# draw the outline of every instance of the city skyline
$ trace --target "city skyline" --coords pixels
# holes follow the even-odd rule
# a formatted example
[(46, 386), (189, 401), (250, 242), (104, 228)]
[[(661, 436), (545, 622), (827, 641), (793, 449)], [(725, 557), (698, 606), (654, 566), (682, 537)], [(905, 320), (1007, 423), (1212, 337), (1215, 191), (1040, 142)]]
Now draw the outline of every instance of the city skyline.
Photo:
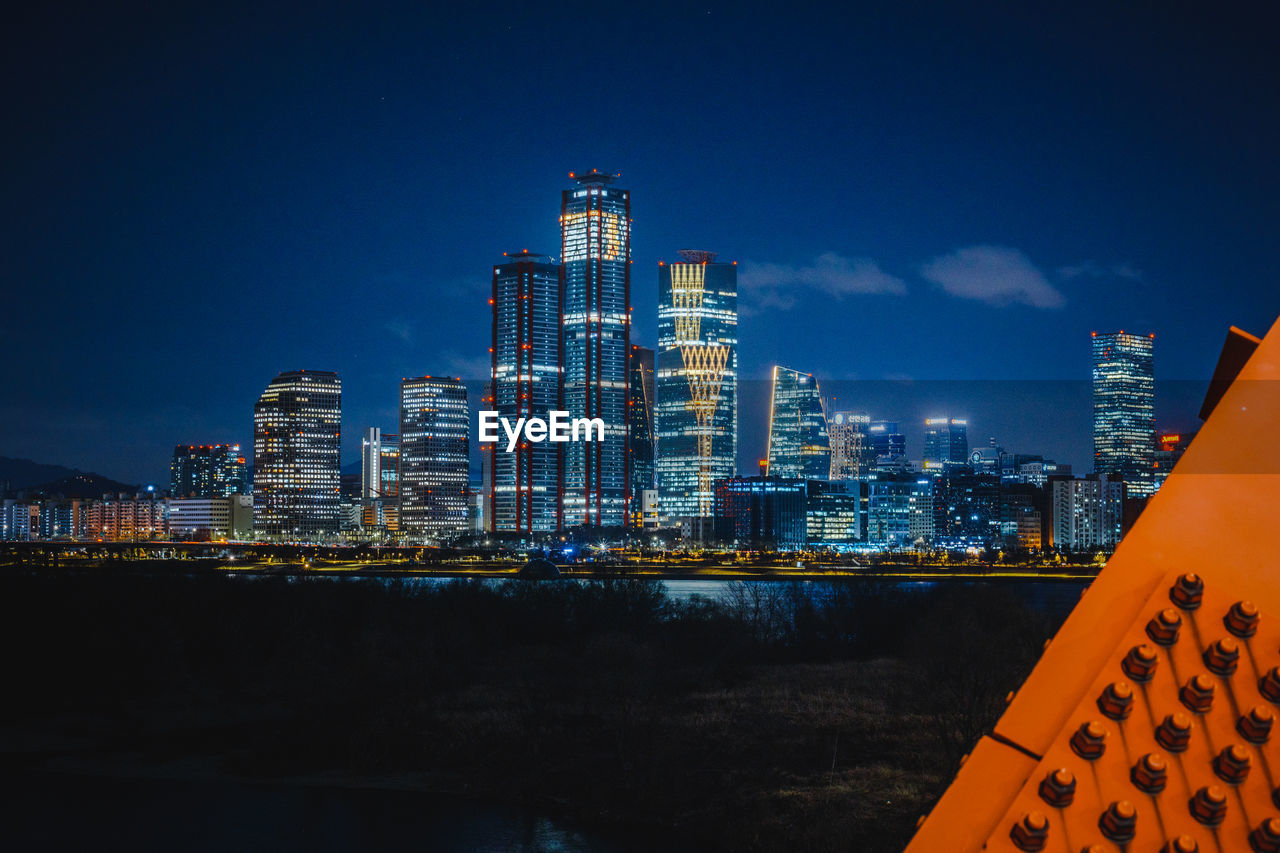
[[(706, 245), (740, 260), (741, 448), (753, 447), (750, 389), (778, 361), (799, 365), (823, 381), (1088, 380), (1089, 353), (1077, 343), (1086, 332), (1126, 328), (1159, 335), (1159, 379), (1206, 381), (1229, 323), (1261, 333), (1280, 312), (1271, 247), (1280, 176), (1271, 157), (1280, 121), (1249, 95), (1273, 76), (1262, 13), (1097, 8), (1093, 11), (863, 10), (861, 26), (829, 35), (799, 14), (749, 21), (718, 7), (605, 16), (627, 36), (591, 92), (617, 91), (586, 119), (559, 110), (570, 72), (531, 48), (574, 16), (512, 11), (495, 24), (477, 12), (414, 10), (384, 21), (202, 10), (162, 17), (86, 10), (73, 21), (33, 8), (10, 31), (18, 133), (7, 139), (6, 272), (14, 286), (0, 328), (14, 352), (42, 352), (32, 369), (14, 375), (0, 408), (3, 454), (82, 468), (131, 482), (161, 481), (174, 442), (251, 443), (244, 413), (275, 371), (312, 366), (345, 378), (342, 459), (351, 464), (365, 426), (395, 429), (397, 377), (430, 373), (481, 379), (486, 369), (488, 261), (502, 249), (556, 245), (555, 198), (569, 169), (618, 170), (634, 195), (633, 344), (656, 345), (655, 265), (680, 247)], [(109, 340), (149, 352), (101, 383), (80, 367)], [(974, 444), (993, 431), (1006, 445), (1022, 444), (962, 405), (936, 400), (974, 424)], [(687, 58), (677, 71), (635, 47), (661, 38)], [(1194, 427), (1192, 406), (1156, 413), (1159, 428)], [(513, 121), (526, 130), (518, 156), (500, 131)], [(915, 411), (879, 411), (912, 426)], [(704, 106), (682, 113), (675, 93)], [(233, 49), (243, 62), (215, 63)]]

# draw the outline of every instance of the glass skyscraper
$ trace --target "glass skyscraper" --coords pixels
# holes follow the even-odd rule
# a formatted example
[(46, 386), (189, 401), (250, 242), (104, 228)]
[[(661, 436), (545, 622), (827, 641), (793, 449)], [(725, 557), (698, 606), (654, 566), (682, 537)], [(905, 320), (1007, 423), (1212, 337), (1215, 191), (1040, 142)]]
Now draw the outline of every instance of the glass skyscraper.
[(769, 476), (825, 480), (830, 477), (830, 447), (826, 421), (818, 384), (812, 375), (776, 365), (773, 370), (767, 462)]
[(212, 445), (179, 445), (175, 447), (171, 463), (171, 498), (221, 498), (246, 493), (246, 461), (238, 444), (216, 444)]
[(561, 216), (563, 288), (562, 321), (563, 346), (561, 363), (564, 407), (572, 418), (601, 418), (605, 424), (605, 440), (564, 444), (563, 525), (621, 526), (625, 523), (629, 500), (627, 399), (629, 384), (630, 317), (631, 193), (611, 186), (616, 177), (593, 170), (584, 174), (569, 174), (577, 186), (562, 192)]
[(965, 464), (968, 460), (967, 421), (948, 417), (932, 417), (925, 420), (924, 461), (942, 467)]
[(383, 433), (378, 427), (369, 427), (365, 431), (362, 441), (362, 463), (360, 497), (364, 499), (394, 499), (398, 493), (399, 467), (399, 435)]
[(1092, 361), (1094, 473), (1114, 475), (1122, 480), (1131, 495), (1149, 496), (1154, 490), (1154, 453), (1155, 449), (1153, 335), (1146, 336), (1121, 333), (1092, 334)]
[(460, 379), (424, 376), (402, 380), (400, 404), (400, 527), (413, 539), (432, 539), (462, 531), (467, 525), (467, 499), (469, 472), (468, 435), (470, 417), (465, 386)]
[[(560, 408), (560, 324), (561, 318), (560, 267), (547, 256), (525, 252), (509, 255), (492, 269), (492, 311), (491, 408), (514, 425), (519, 418), (549, 418), (549, 412)], [(562, 443), (521, 441), (513, 451), (507, 453), (505, 440), (484, 445), (492, 474), (488, 481), (491, 521), (486, 525), (494, 531), (520, 531), (531, 535), (537, 531), (554, 531), (561, 527), (560, 472)]]
[(736, 263), (715, 263), (715, 253), (681, 250), (683, 261), (659, 266), (658, 349), (656, 360), (656, 467), (660, 515), (665, 518), (711, 517), (714, 507), (716, 481), (735, 476), (737, 443), (737, 292)]
[(302, 370), (280, 373), (261, 395), (254, 408), (254, 528), (258, 537), (296, 541), (316, 540), (339, 532), (341, 417), (341, 381), (335, 372)]
[(653, 349), (632, 344), (631, 351), (630, 382), (630, 396), (628, 414), (632, 513), (639, 512), (643, 491), (655, 489), (655, 353)]

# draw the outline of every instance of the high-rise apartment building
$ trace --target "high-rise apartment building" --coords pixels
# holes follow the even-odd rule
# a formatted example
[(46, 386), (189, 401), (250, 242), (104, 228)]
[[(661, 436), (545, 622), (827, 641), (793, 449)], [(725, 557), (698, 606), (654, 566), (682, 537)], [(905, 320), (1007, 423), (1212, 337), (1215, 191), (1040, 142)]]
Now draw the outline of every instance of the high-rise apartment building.
[(659, 264), (658, 347), (656, 369), (657, 478), (660, 514), (666, 518), (711, 517), (714, 506), (716, 481), (735, 475), (737, 442), (737, 263), (717, 263), (713, 252), (681, 250), (681, 262)]
[(876, 456), (869, 432), (871, 422), (869, 415), (847, 412), (836, 412), (829, 417), (827, 423), (831, 452), (829, 479), (833, 481), (840, 481), (864, 478), (869, 475)]
[(967, 421), (948, 417), (929, 417), (925, 421), (924, 461), (927, 467), (943, 467), (966, 464), (968, 458)]
[(1095, 474), (1083, 479), (1065, 478), (1054, 478), (1049, 481), (1050, 514), (1049, 535), (1050, 547), (1074, 551), (1110, 550), (1118, 544), (1122, 535), (1124, 484), (1118, 477)]
[(425, 376), (402, 379), (400, 401), (400, 509), (399, 526), (412, 540), (436, 539), (461, 532), (466, 528), (468, 513), (467, 503), (469, 472), (469, 413), (466, 389), (460, 379)]
[(628, 406), (629, 442), (632, 515), (633, 519), (643, 518), (642, 492), (655, 489), (655, 350), (633, 344), (631, 348), (630, 385), (630, 397)]
[(171, 462), (171, 496), (178, 498), (219, 498), (246, 493), (246, 461), (239, 444), (213, 444), (209, 445), (176, 445)]
[[(561, 409), (561, 309), (560, 268), (549, 257), (525, 252), (509, 254), (492, 269), (492, 323), (490, 407), (513, 424), (522, 418), (548, 418), (549, 411)], [(492, 517), (484, 521), (489, 530), (529, 533), (559, 530), (562, 512), (560, 488), (563, 444), (523, 440), (508, 453), (505, 441), (484, 445), (489, 471), (487, 501)]]
[(776, 365), (773, 370), (767, 461), (769, 475), (783, 478), (828, 479), (830, 475), (830, 447), (825, 414), (817, 381), (812, 375)]
[(1092, 334), (1092, 361), (1094, 473), (1114, 475), (1123, 480), (1130, 494), (1138, 497), (1150, 495), (1154, 488), (1153, 456), (1155, 448), (1153, 350), (1154, 336), (1120, 333)]
[(311, 541), (337, 534), (339, 526), (341, 418), (341, 381), (334, 372), (300, 370), (278, 374), (261, 395), (254, 409), (254, 528), (259, 537), (290, 541)]
[(562, 192), (561, 218), (563, 287), (562, 322), (563, 346), (561, 363), (564, 407), (572, 418), (603, 419), (606, 440), (564, 444), (563, 523), (567, 526), (620, 526), (625, 523), (631, 486), (628, 469), (627, 406), (629, 384), (630, 326), (631, 200), (629, 191), (612, 186), (617, 176), (594, 171), (570, 175), (576, 186)]

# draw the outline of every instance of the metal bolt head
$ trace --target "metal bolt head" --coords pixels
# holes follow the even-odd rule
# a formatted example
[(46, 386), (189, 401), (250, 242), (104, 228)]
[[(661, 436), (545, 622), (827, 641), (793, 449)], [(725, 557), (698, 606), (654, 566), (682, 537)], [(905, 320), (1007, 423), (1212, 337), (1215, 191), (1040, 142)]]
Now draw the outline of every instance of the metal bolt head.
[(1039, 795), (1049, 805), (1060, 808), (1068, 806), (1073, 802), (1076, 788), (1076, 780), (1074, 774), (1066, 768), (1061, 768), (1051, 772), (1043, 779), (1039, 788)]
[(1247, 638), (1252, 636), (1256, 633), (1260, 617), (1258, 609), (1252, 601), (1242, 600), (1234, 603), (1223, 620), (1226, 627), (1233, 635), (1242, 638)]
[(1043, 849), (1048, 838), (1049, 828), (1048, 820), (1044, 814), (1038, 811), (1031, 811), (1024, 814), (1018, 822), (1014, 824), (1010, 832), (1011, 839), (1016, 847), (1020, 850), (1032, 853)]
[(1199, 674), (1189, 679), (1181, 689), (1179, 696), (1182, 703), (1190, 710), (1199, 714), (1207, 713), (1213, 705), (1215, 685), (1213, 679), (1204, 674)]
[(1155, 648), (1149, 644), (1143, 643), (1131, 648), (1122, 663), (1122, 668), (1129, 677), (1138, 682), (1148, 682), (1154, 675), (1158, 661)]
[(1208, 826), (1216, 826), (1222, 823), (1225, 818), (1227, 810), (1227, 797), (1225, 789), (1217, 785), (1210, 785), (1200, 788), (1192, 797), (1189, 805), (1192, 816), (1199, 822)]
[(1229, 676), (1235, 672), (1238, 664), (1239, 654), (1239, 645), (1232, 637), (1225, 637), (1216, 641), (1205, 650), (1203, 657), (1206, 666), (1213, 672), (1221, 676)]
[(1177, 642), (1183, 618), (1175, 608), (1166, 608), (1160, 612), (1149, 621), (1146, 627), (1146, 632), (1152, 641), (1163, 646), (1170, 646)]
[(1131, 780), (1136, 787), (1145, 792), (1154, 794), (1163, 791), (1167, 784), (1167, 762), (1163, 756), (1158, 753), (1147, 753), (1134, 766), (1131, 771)]
[(1132, 803), (1126, 800), (1119, 800), (1111, 803), (1099, 820), (1100, 829), (1107, 838), (1118, 843), (1123, 843), (1133, 839), (1136, 829), (1137, 812)]
[(1244, 738), (1252, 743), (1259, 744), (1264, 743), (1269, 739), (1275, 716), (1274, 712), (1267, 706), (1256, 705), (1238, 719), (1237, 729)]
[(1241, 745), (1235, 744), (1223, 749), (1215, 759), (1213, 765), (1216, 775), (1224, 781), (1233, 785), (1239, 784), (1244, 781), (1248, 774), (1251, 766), (1251, 757), (1249, 751)]
[(1158, 741), (1163, 747), (1171, 752), (1180, 753), (1186, 750), (1189, 742), (1191, 727), (1191, 720), (1184, 712), (1176, 712), (1165, 717), (1165, 718), (1157, 729), (1156, 736)]
[(1259, 682), (1259, 689), (1263, 696), (1273, 703), (1280, 704), (1280, 667), (1273, 667), (1265, 673)]
[(1171, 840), (1161, 849), (1160, 853), (1199, 853), (1199, 845), (1193, 837), (1186, 835), (1181, 835), (1176, 838)]
[(1105, 751), (1107, 731), (1099, 721), (1088, 721), (1080, 726), (1072, 737), (1070, 744), (1075, 753), (1086, 760), (1097, 760)]
[(1170, 591), (1169, 595), (1174, 604), (1183, 610), (1190, 611), (1197, 609), (1201, 603), (1204, 590), (1203, 580), (1196, 573), (1185, 573), (1179, 577)]
[(1251, 848), (1258, 853), (1280, 853), (1280, 819), (1272, 818), (1267, 818), (1252, 830), (1249, 837)]
[(1131, 714), (1133, 702), (1133, 689), (1126, 681), (1118, 681), (1108, 685), (1098, 697), (1097, 704), (1103, 714), (1114, 720), (1124, 720)]

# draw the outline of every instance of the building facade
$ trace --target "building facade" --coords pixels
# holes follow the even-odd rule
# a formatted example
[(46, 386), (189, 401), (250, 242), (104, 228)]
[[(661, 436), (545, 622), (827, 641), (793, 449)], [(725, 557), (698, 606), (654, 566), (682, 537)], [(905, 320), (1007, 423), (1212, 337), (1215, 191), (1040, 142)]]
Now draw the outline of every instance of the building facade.
[(1053, 478), (1048, 484), (1050, 507), (1049, 542), (1050, 547), (1068, 551), (1083, 552), (1113, 549), (1121, 540), (1125, 486), (1120, 478), (1107, 475), (1092, 475), (1084, 479), (1066, 478)]
[(826, 419), (817, 381), (812, 375), (776, 365), (773, 369), (767, 459), (767, 470), (770, 475), (785, 478), (828, 479), (830, 475), (830, 447)]
[(562, 501), (564, 526), (623, 526), (627, 520), (630, 486), (627, 442), (631, 305), (631, 194), (612, 185), (617, 176), (594, 171), (570, 175), (576, 186), (562, 192), (561, 217), (563, 288), (562, 320), (563, 346), (561, 363), (564, 407), (572, 418), (601, 418), (605, 425), (605, 440), (565, 444)]
[(905, 477), (870, 481), (869, 486), (868, 523), (868, 542), (889, 547), (912, 547), (918, 544), (927, 545), (932, 542), (934, 534), (933, 479)]
[(863, 479), (869, 475), (874, 465), (875, 455), (869, 432), (871, 421), (868, 415), (849, 412), (835, 412), (828, 418), (827, 425), (831, 451), (829, 480), (836, 481)]
[(250, 539), (253, 534), (252, 498), (246, 494), (219, 498), (187, 498), (169, 499), (168, 504), (169, 521), (168, 527), (172, 539), (205, 541)]
[(655, 448), (655, 350), (633, 344), (631, 348), (630, 377), (630, 397), (628, 407), (628, 441), (630, 460), (632, 518), (643, 517), (643, 508), (637, 503), (644, 491), (656, 489)]
[(335, 372), (302, 370), (280, 373), (261, 395), (254, 409), (254, 473), (253, 496), (255, 532), (262, 538), (287, 541), (321, 541), (339, 532), (341, 420), (341, 381)]
[(871, 444), (871, 455), (876, 464), (904, 458), (906, 454), (906, 445), (905, 434), (900, 432), (898, 422), (880, 420), (871, 422), (868, 427), (868, 434)]
[(457, 534), (466, 529), (468, 516), (469, 448), (469, 413), (466, 388), (458, 378), (424, 376), (402, 379), (400, 398), (400, 449), (399, 526), (411, 541), (435, 540)]
[(968, 460), (967, 421), (948, 417), (933, 417), (925, 419), (924, 460), (926, 467), (943, 468), (966, 464)]
[(805, 480), (781, 477), (765, 476), (727, 478), (717, 483), (714, 510), (714, 530), (716, 539), (743, 548), (755, 548), (775, 550), (791, 550), (803, 548), (807, 539), (807, 492)]
[(656, 372), (657, 481), (660, 513), (665, 519), (711, 517), (714, 507), (715, 483), (736, 474), (737, 432), (737, 271), (735, 263), (717, 263), (712, 252), (681, 250), (681, 262), (659, 264), (658, 346)]
[(213, 444), (209, 445), (179, 445), (175, 447), (171, 463), (171, 478), (170, 493), (173, 498), (220, 498), (247, 492), (246, 471), (246, 461), (239, 444)]
[[(547, 418), (550, 411), (561, 409), (561, 269), (549, 257), (525, 252), (509, 254), (492, 269), (491, 409), (514, 424), (521, 418)], [(527, 533), (557, 531), (562, 525), (562, 443), (522, 441), (509, 453), (504, 441), (484, 445), (492, 475), (489, 484), (490, 530)]]
[(1092, 362), (1094, 473), (1116, 476), (1123, 480), (1130, 494), (1136, 497), (1149, 496), (1154, 490), (1153, 456), (1155, 448), (1153, 348), (1154, 336), (1120, 333), (1092, 334)]
[(367, 500), (379, 499), (384, 500), (393, 500), (398, 496), (399, 482), (399, 435), (392, 433), (384, 433), (379, 427), (370, 427), (365, 430), (362, 440), (361, 458), (360, 498)]

